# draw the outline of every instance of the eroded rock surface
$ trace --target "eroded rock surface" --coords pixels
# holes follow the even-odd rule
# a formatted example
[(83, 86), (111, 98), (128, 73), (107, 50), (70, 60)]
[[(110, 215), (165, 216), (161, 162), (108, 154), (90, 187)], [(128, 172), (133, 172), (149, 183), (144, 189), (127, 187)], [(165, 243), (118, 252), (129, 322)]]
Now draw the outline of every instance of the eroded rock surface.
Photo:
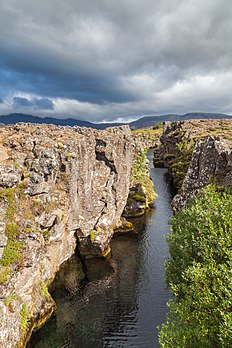
[(163, 133), (160, 139), (161, 145), (156, 148), (154, 160), (154, 166), (168, 167), (169, 174), (175, 187), (177, 188), (181, 188), (183, 181), (188, 170), (194, 147), (196, 142), (203, 139), (208, 136), (213, 136), (211, 137), (219, 136), (224, 139), (228, 140), (230, 144), (232, 141), (232, 124), (231, 120), (209, 120), (194, 120), (170, 122), (165, 122)]
[(170, 177), (175, 187), (180, 189), (172, 202), (174, 210), (180, 209), (186, 206), (189, 198), (199, 189), (210, 183), (214, 183), (219, 189), (231, 190), (232, 180), (232, 157), (231, 153), (232, 145), (232, 121), (227, 119), (219, 120), (194, 120), (171, 122), (165, 122), (163, 132), (160, 140), (162, 144), (155, 149), (154, 162), (155, 166), (167, 167), (169, 172)]
[(186, 175), (182, 186), (178, 193), (174, 198), (172, 204), (176, 211), (186, 206), (189, 198), (199, 189), (210, 183), (214, 183), (218, 188), (229, 189), (232, 187), (232, 155), (231, 151), (232, 147), (228, 140), (223, 139), (219, 137), (214, 138), (209, 136), (203, 140), (196, 143), (193, 153), (189, 168)]
[(42, 323), (53, 309), (54, 304), (47, 290), (47, 286), (53, 278), (60, 265), (72, 255), (78, 241), (80, 252), (84, 255), (106, 255), (109, 251), (108, 245), (114, 229), (120, 224), (120, 218), (126, 203), (129, 191), (131, 166), (135, 153), (135, 146), (131, 137), (131, 132), (127, 126), (111, 128), (104, 131), (75, 127), (61, 127), (50, 125), (17, 124), (11, 127), (4, 127), (0, 129), (0, 208), (0, 258), (0, 310), (1, 314), (0, 329), (0, 347), (5, 348), (13, 348), (22, 345), (33, 326)]

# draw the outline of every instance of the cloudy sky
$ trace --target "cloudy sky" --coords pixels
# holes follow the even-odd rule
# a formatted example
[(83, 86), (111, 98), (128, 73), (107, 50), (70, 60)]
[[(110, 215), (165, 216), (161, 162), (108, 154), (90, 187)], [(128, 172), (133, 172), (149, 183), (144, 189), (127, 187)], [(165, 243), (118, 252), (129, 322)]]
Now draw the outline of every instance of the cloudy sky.
[(43, 116), (72, 117), (96, 122), (135, 119), (144, 115), (157, 115), (169, 113), (184, 113), (194, 111), (232, 113), (232, 0), (62, 0), (3, 0), (0, 5), (0, 114), (20, 112)]

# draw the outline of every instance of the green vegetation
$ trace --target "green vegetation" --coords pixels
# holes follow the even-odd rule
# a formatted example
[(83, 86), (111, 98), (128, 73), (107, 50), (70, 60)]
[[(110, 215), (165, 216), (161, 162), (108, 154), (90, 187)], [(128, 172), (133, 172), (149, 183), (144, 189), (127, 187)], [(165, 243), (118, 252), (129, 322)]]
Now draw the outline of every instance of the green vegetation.
[(44, 283), (46, 282), (41, 281), (39, 284), (39, 286), (41, 290), (41, 292), (44, 298), (46, 299), (50, 299), (51, 296), (49, 292), (46, 284)]
[(145, 152), (139, 152), (139, 154), (137, 156), (135, 164), (132, 169), (132, 174), (131, 174), (133, 179), (137, 179), (139, 180), (141, 175), (143, 175), (147, 170), (145, 163), (146, 159), (146, 152), (148, 151), (143, 151)]
[(128, 233), (135, 232), (134, 229), (133, 224), (130, 222), (126, 220), (122, 221), (121, 225), (114, 230), (115, 233), (122, 234)]
[(61, 142), (57, 142), (57, 144), (56, 144), (58, 149), (61, 150), (64, 148), (64, 144)]
[(152, 180), (149, 178), (148, 173), (148, 169), (146, 161), (147, 161), (146, 154), (146, 150), (142, 152), (141, 152), (137, 155), (136, 162), (132, 169), (131, 175), (131, 179), (133, 183), (134, 190), (132, 190), (129, 194), (128, 200), (129, 204), (132, 200), (136, 200), (146, 204), (144, 205), (147, 206), (154, 201), (156, 194), (155, 196), (154, 186)]
[(100, 232), (99, 228), (98, 230), (94, 229), (90, 231), (90, 238), (91, 242), (94, 242), (95, 236)]
[(11, 234), (9, 239), (8, 237), (7, 245), (4, 249), (4, 251), (2, 257), (0, 261), (0, 265), (7, 267), (16, 262), (19, 263), (23, 258), (23, 251), (24, 243), (16, 240), (14, 238)]
[(154, 130), (158, 129), (162, 129), (163, 127), (163, 122), (159, 122), (155, 123), (155, 125), (151, 128)]
[(18, 240), (19, 235), (20, 231), (19, 225), (15, 223), (15, 214), (17, 210), (17, 206), (16, 202), (17, 198), (22, 198), (24, 194), (24, 190), (20, 185), (15, 188), (5, 188), (0, 191), (0, 200), (6, 201), (8, 203), (4, 218), (6, 223), (5, 233), (8, 239), (1, 258), (0, 263), (2, 267), (0, 273), (0, 283), (6, 282), (8, 274), (10, 274), (11, 270), (9, 266), (15, 263), (20, 263), (23, 258), (23, 253), (24, 243)]
[(5, 233), (8, 238), (7, 243), (4, 249), (1, 260), (0, 261), (0, 265), (7, 267), (8, 266), (15, 262), (19, 262), (22, 260), (23, 256), (22, 252), (23, 250), (24, 243), (16, 240), (19, 233), (19, 229), (18, 225), (13, 222), (11, 223), (6, 223), (6, 228)]
[(10, 267), (3, 267), (1, 268), (0, 269), (0, 284), (5, 282), (7, 280), (8, 276), (11, 272), (11, 271)]
[(30, 177), (30, 172), (25, 172), (23, 175), (24, 180), (25, 179)]
[(141, 203), (146, 203), (146, 197), (145, 193), (140, 191), (141, 192), (137, 192), (133, 190), (131, 190), (129, 194), (128, 201), (128, 203), (130, 203), (135, 200), (138, 201), (143, 202)]
[(12, 293), (12, 294), (4, 299), (4, 303), (6, 307), (10, 306), (10, 305), (12, 301), (13, 300), (17, 300), (19, 297), (19, 295), (15, 293)]
[(103, 252), (102, 253), (102, 257), (106, 257), (110, 254), (111, 250), (111, 248), (109, 245), (106, 250)]
[(26, 332), (24, 331), (26, 330), (28, 325), (28, 321), (29, 313), (25, 304), (23, 304), (20, 311), (21, 319), (21, 324), (20, 328), (22, 332)]
[(71, 157), (75, 158), (76, 156), (77, 155), (73, 152), (68, 152), (67, 154), (66, 152), (66, 156), (67, 158)]
[(0, 191), (0, 200), (6, 200), (8, 203), (7, 209), (5, 214), (5, 218), (10, 220), (11, 219), (13, 218), (14, 214), (16, 211), (15, 193), (15, 189), (11, 188), (5, 188)]
[(159, 138), (162, 133), (163, 128), (163, 124), (162, 123), (158, 123), (152, 127), (136, 129), (137, 130), (132, 130), (132, 134), (136, 139), (136, 137), (140, 137), (142, 139), (156, 142)]
[(224, 348), (232, 346), (232, 208), (232, 196), (225, 192), (218, 192), (214, 186), (210, 185), (198, 193), (190, 202), (187, 208), (178, 212), (171, 220), (171, 232), (167, 239), (171, 257), (166, 263), (166, 280), (176, 298), (169, 301), (169, 312), (166, 323), (159, 329), (159, 340), (162, 348), (197, 348), (201, 347), (208, 348)]
[(195, 141), (192, 139), (188, 139), (182, 138), (181, 142), (176, 143), (179, 152), (177, 157), (176, 157), (171, 154), (165, 154), (165, 160), (170, 159), (171, 161), (170, 167), (174, 180), (174, 186), (178, 188), (182, 186), (183, 181), (188, 169), (191, 159), (193, 151), (195, 145)]
[(43, 236), (45, 240), (48, 240), (51, 235), (51, 231), (48, 229), (43, 229), (42, 232)]

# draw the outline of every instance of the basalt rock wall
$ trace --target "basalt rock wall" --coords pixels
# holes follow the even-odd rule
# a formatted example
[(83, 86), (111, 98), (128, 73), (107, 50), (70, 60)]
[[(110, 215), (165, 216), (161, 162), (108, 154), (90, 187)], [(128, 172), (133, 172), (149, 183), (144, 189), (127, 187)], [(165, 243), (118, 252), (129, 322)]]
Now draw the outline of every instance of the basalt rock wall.
[(172, 203), (174, 210), (178, 210), (186, 206), (189, 198), (199, 189), (210, 183), (214, 183), (219, 189), (231, 190), (232, 180), (232, 156), (231, 152), (232, 146), (232, 121), (226, 120), (195, 120), (172, 122), (165, 122), (163, 134), (160, 139), (162, 144), (155, 150), (154, 164), (158, 166), (164, 166), (168, 168), (171, 179), (175, 186), (180, 189), (174, 198)]
[(176, 211), (185, 207), (190, 197), (199, 189), (211, 183), (215, 184), (219, 189), (231, 191), (232, 183), (232, 155), (231, 151), (232, 149), (231, 145), (227, 140), (217, 137), (210, 137), (210, 136), (196, 143), (192, 156), (189, 168), (183, 182), (182, 186), (177, 195), (173, 198), (172, 205)]
[(111, 128), (104, 131), (75, 127), (62, 127), (47, 125), (18, 124), (11, 127), (0, 128), (0, 310), (1, 314), (0, 329), (0, 347), (5, 348), (23, 346), (28, 335), (33, 327), (42, 323), (53, 310), (54, 304), (47, 290), (47, 286), (51, 281), (62, 262), (72, 256), (77, 244), (82, 255), (106, 255), (109, 251), (109, 242), (115, 228), (120, 224), (120, 219), (128, 197), (132, 162), (135, 156), (135, 146), (131, 137), (131, 132), (127, 126)]
[(210, 119), (208, 120), (194, 120), (170, 122), (165, 122), (163, 133), (160, 139), (161, 145), (156, 148), (154, 160), (155, 166), (163, 166), (168, 168), (169, 174), (175, 187), (179, 189), (181, 187), (186, 174), (189, 167), (194, 147), (197, 142), (204, 139), (208, 136), (215, 137), (219, 137), (226, 140), (230, 143), (232, 142), (232, 121), (227, 119), (219, 120)]

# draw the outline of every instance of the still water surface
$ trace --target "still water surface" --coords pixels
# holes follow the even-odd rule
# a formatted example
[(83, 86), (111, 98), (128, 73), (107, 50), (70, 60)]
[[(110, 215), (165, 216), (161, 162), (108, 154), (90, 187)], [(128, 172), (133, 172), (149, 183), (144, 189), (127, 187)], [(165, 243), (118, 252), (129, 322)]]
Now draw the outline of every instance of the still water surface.
[(57, 304), (57, 308), (50, 320), (39, 330), (34, 333), (27, 347), (32, 348), (124, 348), (132, 347), (137, 348), (159, 348), (158, 337), (156, 327), (165, 321), (166, 303), (170, 295), (165, 289), (164, 276), (164, 259), (167, 255), (167, 246), (163, 236), (169, 232), (168, 221), (172, 214), (170, 203), (172, 196), (171, 188), (166, 177), (166, 170), (158, 168), (154, 169), (152, 165), (152, 151), (147, 154), (150, 161), (151, 174), (158, 196), (155, 201), (155, 208), (147, 212), (143, 217), (138, 219), (139, 236), (130, 237), (126, 236), (118, 236), (111, 241), (112, 253), (112, 259), (107, 261), (91, 259), (87, 263), (83, 274), (81, 263), (78, 256), (74, 256), (62, 266), (53, 284), (52, 295)]

